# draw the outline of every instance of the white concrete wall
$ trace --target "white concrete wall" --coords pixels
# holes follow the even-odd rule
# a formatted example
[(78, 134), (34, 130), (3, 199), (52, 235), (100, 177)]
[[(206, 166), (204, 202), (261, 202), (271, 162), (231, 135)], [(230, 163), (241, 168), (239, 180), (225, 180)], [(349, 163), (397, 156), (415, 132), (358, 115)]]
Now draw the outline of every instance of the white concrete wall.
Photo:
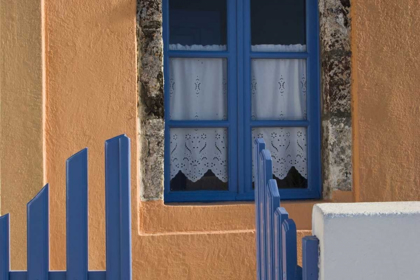
[(316, 204), (313, 210), (313, 233), (320, 239), (320, 280), (420, 280), (420, 202), (387, 202), (381, 203)]

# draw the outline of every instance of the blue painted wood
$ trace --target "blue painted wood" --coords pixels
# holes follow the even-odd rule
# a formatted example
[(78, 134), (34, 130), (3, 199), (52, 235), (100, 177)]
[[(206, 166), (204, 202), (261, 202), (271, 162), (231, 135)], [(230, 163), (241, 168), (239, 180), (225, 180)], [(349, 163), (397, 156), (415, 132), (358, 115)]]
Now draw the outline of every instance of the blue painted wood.
[(205, 121), (185, 120), (184, 121), (178, 120), (168, 120), (168, 125), (172, 128), (183, 128), (187, 127), (189, 128), (204, 127), (202, 128), (211, 127), (231, 127), (231, 126), (230, 122), (226, 121)]
[[(244, 2), (244, 43), (245, 49), (243, 57), (244, 61), (244, 69), (245, 73), (240, 83), (247, 85), (251, 85), (251, 71), (250, 63), (252, 58), (267, 59), (290, 59), (294, 58), (307, 60), (307, 106), (308, 116), (306, 121), (297, 121), (295, 126), (304, 126), (308, 128), (307, 134), (308, 160), (308, 188), (298, 190), (280, 189), (280, 195), (282, 200), (297, 199), (312, 199), (321, 197), (321, 176), (320, 163), (321, 159), (320, 132), (320, 76), (319, 71), (320, 67), (319, 63), (320, 59), (319, 54), (319, 35), (318, 2), (313, 0), (306, 0), (306, 15), (307, 52), (298, 53), (272, 52), (252, 52), (250, 48), (251, 43), (250, 6), (250, 0), (239, 0)], [(244, 96), (244, 117), (242, 121), (244, 122), (245, 156), (245, 174), (248, 174), (245, 183), (245, 188), (251, 195), (243, 197), (248, 200), (252, 195), (251, 164), (251, 158), (250, 156), (252, 147), (251, 143), (246, 139), (252, 139), (251, 128), (260, 126), (269, 127), (294, 126), (293, 121), (287, 121), (281, 124), (277, 121), (251, 121), (251, 91), (249, 86), (246, 86), (243, 92)]]
[(268, 193), (269, 189), (268, 185), (269, 181), (273, 178), (272, 171), (272, 162), (270, 150), (264, 149), (260, 155), (262, 166), (261, 186), (262, 193), (261, 194), (261, 199), (263, 203), (261, 207), (261, 214), (263, 222), (262, 234), (263, 234), (264, 253), (263, 258), (264, 268), (264, 272), (265, 278), (262, 279), (267, 279), (270, 275), (270, 268), (268, 263), (269, 261), (269, 251), (271, 250), (269, 242), (268, 240), (267, 225), (269, 222), (269, 216), (265, 210), (268, 203)]
[[(182, 197), (176, 198), (170, 196), (175, 193), (170, 192), (170, 128), (169, 124), (170, 118), (169, 119), (170, 113), (170, 83), (164, 82), (164, 115), (165, 119), (164, 144), (164, 194), (165, 202), (182, 201)], [(169, 56), (167, 55), (169, 50), (169, 0), (162, 0), (162, 27), (163, 49), (163, 69), (164, 81), (170, 81), (169, 64)]]
[(5, 214), (7, 215), (0, 216), (0, 280), (9, 280), (10, 260), (10, 230), (9, 225), (10, 225), (9, 221), (10, 219), (9, 214)]
[[(247, 86), (242, 83), (244, 75), (244, 60), (242, 58), (244, 54), (244, 46), (243, 42), (244, 30), (244, 6), (242, 1), (236, 1), (236, 38), (237, 42), (236, 46), (237, 62), (237, 76), (238, 78), (236, 82), (237, 86), (237, 130), (238, 138), (237, 136), (238, 165), (237, 180), (239, 188), (239, 193), (236, 197), (236, 200), (245, 200), (249, 193), (254, 197), (254, 190), (247, 190), (245, 181), (249, 178), (245, 174), (245, 146), (246, 142), (243, 135), (245, 135), (244, 128), (244, 95), (238, 93), (242, 93)], [(249, 138), (250, 145), (254, 145)], [(256, 275), (260, 275), (258, 271)], [(250, 156), (255, 157), (255, 154)]]
[(243, 126), (244, 158), (244, 177), (245, 175), (244, 184), (246, 193), (252, 193), (252, 175), (251, 171), (252, 161), (252, 136), (250, 123), (252, 119), (251, 112), (252, 112), (251, 97), (251, 56), (250, 58), (251, 50), (251, 40), (250, 36), (251, 32), (250, 7), (250, 0), (238, 0), (243, 3), (243, 26), (242, 30), (243, 34), (242, 41), (237, 43), (243, 45), (243, 52), (242, 56), (243, 66), (243, 75), (238, 77), (238, 82), (244, 85), (243, 91), (238, 93), (241, 96), (243, 96), (243, 104), (239, 104), (243, 107), (243, 117), (239, 119), (239, 124)]
[[(164, 83), (165, 131), (165, 159), (164, 163), (165, 202), (199, 201), (254, 200), (254, 192), (252, 185), (252, 138), (251, 131), (253, 127), (288, 127), (292, 126), (307, 127), (308, 167), (308, 188), (295, 190), (285, 189), (280, 190), (281, 199), (306, 199), (319, 198), (321, 194), (320, 145), (320, 83), (319, 30), (318, 7), (317, 1), (311, 0), (306, 0), (306, 16), (307, 52), (251, 52), (250, 0), (227, 0), (228, 36), (228, 51), (189, 51), (169, 50), (169, 0), (163, 0), (162, 8), (163, 14), (164, 70), (164, 79), (169, 81), (169, 58), (174, 57), (187, 57), (226, 58), (228, 62), (228, 121), (170, 121), (169, 83)], [(185, 192), (181, 194), (170, 191), (170, 127), (229, 127), (229, 158), (229, 192), (220, 192), (213, 194), (209, 192)], [(251, 114), (251, 61), (253, 59), (307, 59), (307, 105), (308, 119), (301, 121), (252, 121)]]
[(258, 175), (256, 179), (258, 182), (258, 208), (259, 222), (258, 226), (260, 233), (260, 258), (261, 268), (260, 275), (262, 280), (265, 280), (266, 274), (266, 255), (265, 251), (266, 247), (265, 230), (265, 217), (264, 213), (265, 203), (265, 190), (263, 166), (262, 151), (257, 158), (258, 171)]
[[(89, 271), (88, 274), (88, 280), (106, 280), (106, 272), (104, 271)], [(48, 275), (48, 279), (48, 280), (66, 280), (66, 271), (50, 271)], [(10, 280), (27, 280), (28, 275), (27, 271), (11, 271), (10, 274)], [(43, 278), (45, 279), (40, 279), (38, 280), (43, 280), (47, 279), (47, 278)]]
[(254, 120), (250, 122), (250, 126), (253, 127), (305, 127), (309, 125), (309, 122), (305, 120)]
[(27, 280), (27, 271), (11, 271), (10, 274), (10, 280)]
[(296, 276), (297, 262), (297, 236), (296, 225), (292, 219), (286, 219), (282, 224), (282, 258), (283, 280), (295, 280)]
[(303, 59), (307, 58), (310, 54), (303, 52), (251, 52), (250, 54), (250, 58), (254, 59)]
[[(164, 75), (165, 79), (169, 79), (169, 60), (173, 57), (186, 57), (227, 58), (228, 82), (228, 121), (170, 121), (169, 83), (164, 84), (165, 99), (164, 97), (165, 117), (165, 159), (164, 163), (165, 173), (164, 177), (165, 193), (165, 202), (191, 201), (219, 201), (236, 200), (237, 195), (240, 191), (238, 184), (238, 155), (244, 152), (237, 149), (238, 145), (238, 134), (237, 117), (241, 118), (238, 114), (237, 100), (238, 96), (237, 87), (237, 43), (236, 0), (227, 0), (227, 38), (228, 50), (215, 52), (211, 51), (181, 51), (169, 50), (169, 0), (163, 0), (162, 4), (163, 16), (164, 67)], [(170, 153), (169, 149), (170, 143), (170, 129), (173, 127), (228, 127), (228, 160), (229, 164), (228, 171), (228, 183), (229, 191), (219, 192), (209, 195), (209, 192), (185, 192), (179, 193), (170, 191)]]
[[(108, 279), (106, 277), (106, 271), (89, 271), (88, 274), (88, 279), (91, 280), (104, 280)], [(128, 278), (126, 279), (130, 279), (132, 278)]]
[(319, 22), (318, 1), (310, 0), (306, 0), (306, 8), (307, 51), (310, 55), (307, 59), (307, 112), (307, 117), (310, 122), (310, 124), (307, 129), (307, 142), (308, 152), (307, 156), (308, 166), (308, 191), (314, 194), (312, 198), (321, 198), (322, 189), (321, 174), (321, 115), (320, 106), (321, 102), (320, 97), (321, 88), (320, 83), (321, 79), (320, 70), (319, 27)]
[[(260, 201), (261, 197), (259, 195), (261, 186), (260, 185), (260, 177), (262, 173), (260, 169), (261, 165), (259, 164), (254, 164), (255, 184), (255, 199), (256, 233), (256, 237), (257, 259), (257, 279), (261, 279), (261, 251), (262, 253), (261, 242), (260, 215)], [(259, 138), (255, 140), (255, 159), (258, 159), (260, 154), (265, 147), (265, 143), (263, 139)]]
[(120, 206), (120, 245), (121, 255), (120, 259), (121, 267), (121, 279), (132, 279), (132, 273), (131, 234), (131, 165), (131, 146), (130, 139), (124, 135), (119, 138), (119, 161), (120, 183)]
[(236, 200), (237, 194), (235, 193), (230, 193), (226, 191), (198, 191), (200, 192), (194, 191), (183, 191), (181, 192), (170, 192), (165, 198), (165, 202), (195, 202), (218, 201), (229, 201)]
[(282, 255), (283, 254), (282, 247), (282, 227), (283, 221), (284, 221), (289, 218), (288, 212), (287, 212), (285, 208), (281, 207), (278, 207), (275, 212), (274, 217), (275, 215), (274, 222), (274, 247), (275, 251), (274, 255), (275, 277), (275, 279), (280, 280), (284, 279), (283, 278), (283, 272)]
[(67, 172), (66, 176), (67, 194), (67, 226), (66, 230), (67, 250), (67, 279), (87, 280), (88, 264), (88, 188), (88, 152), (86, 148), (71, 157), (67, 160)]
[(228, 134), (228, 170), (229, 176), (228, 181), (229, 193), (233, 194), (237, 194), (242, 192), (238, 185), (238, 154), (243, 151), (238, 151), (238, 143), (239, 139), (238, 130), (238, 125), (237, 89), (237, 85), (235, 77), (237, 76), (237, 34), (236, 25), (237, 9), (236, 0), (227, 0), (227, 39), (229, 56), (227, 61), (228, 73), (228, 84), (227, 82), (228, 90), (228, 119), (229, 123)]
[(274, 215), (276, 210), (280, 205), (280, 198), (277, 183), (275, 179), (270, 179), (268, 183), (268, 188), (266, 200), (266, 218), (267, 250), (267, 279), (275, 279), (275, 259), (274, 236), (274, 221), (275, 217)]
[(123, 134), (114, 138), (107, 140), (105, 144), (105, 167), (106, 171), (105, 178), (106, 200), (106, 265), (107, 269), (106, 274), (106, 279), (131, 279), (132, 275), (131, 268), (131, 221), (130, 178), (130, 139)]
[(319, 269), (318, 265), (319, 259), (319, 239), (315, 236), (307, 236), (302, 239), (302, 265), (303, 271), (302, 280), (318, 280), (319, 274)]
[(168, 56), (169, 58), (173, 57), (190, 58), (202, 57), (205, 58), (225, 58), (229, 57), (229, 51), (191, 51), (169, 50), (168, 52)]
[(49, 187), (48, 184), (27, 204), (27, 270), (28, 272), (27, 279), (31, 280), (48, 279), (49, 267)]
[(79, 280), (132, 279), (131, 261), (131, 220), (130, 155), (130, 139), (122, 135), (106, 141), (106, 195), (107, 257), (107, 271), (88, 271), (88, 251), (87, 247), (88, 227), (87, 193), (88, 181), (87, 148), (67, 159), (67, 271), (49, 271), (49, 224), (48, 183), (27, 206), (28, 224), (27, 228), (28, 232), (28, 271), (9, 271), (10, 263), (9, 240), (9, 215), (0, 216), (0, 280), (56, 280), (75, 279)]

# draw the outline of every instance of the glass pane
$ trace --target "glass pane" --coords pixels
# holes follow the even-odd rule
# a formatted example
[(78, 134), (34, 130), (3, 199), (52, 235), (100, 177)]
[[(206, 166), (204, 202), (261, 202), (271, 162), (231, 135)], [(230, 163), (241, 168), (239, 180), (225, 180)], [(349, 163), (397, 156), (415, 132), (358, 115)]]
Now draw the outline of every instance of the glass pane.
[[(267, 149), (270, 151), (272, 157), (273, 173), (273, 177), (277, 182), (279, 188), (307, 188), (307, 148), (306, 127), (260, 127), (252, 129), (252, 135), (253, 141), (258, 138), (262, 138), (265, 140)], [(255, 148), (253, 144), (253, 166), (255, 163)], [(255, 174), (253, 174), (253, 182), (254, 180)]]
[(172, 50), (226, 50), (227, 34), (227, 5), (226, 0), (169, 0), (169, 4), (170, 44), (169, 48)]
[(218, 58), (171, 58), (170, 63), (170, 120), (227, 120), (227, 63), (226, 59)]
[(226, 128), (172, 128), (170, 132), (170, 187), (171, 191), (189, 191), (212, 190), (219, 190), (228, 191), (228, 165), (227, 161), (228, 153), (227, 149), (228, 141), (228, 133)]
[(305, 27), (306, 23), (305, 12), (305, 0), (251, 0), (251, 33), (252, 51), (291, 52), (306, 51), (306, 36)]
[(306, 108), (306, 96), (307, 92), (306, 81), (306, 60), (302, 59), (253, 59), (251, 65), (252, 77), (251, 82), (252, 104), (252, 119), (257, 120), (301, 120), (306, 119), (307, 115)]

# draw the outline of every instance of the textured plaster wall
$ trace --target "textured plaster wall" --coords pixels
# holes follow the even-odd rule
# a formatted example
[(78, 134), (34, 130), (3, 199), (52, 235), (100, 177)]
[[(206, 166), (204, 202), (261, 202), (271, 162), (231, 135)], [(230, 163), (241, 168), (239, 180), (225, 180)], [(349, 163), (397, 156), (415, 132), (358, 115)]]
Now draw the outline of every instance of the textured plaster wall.
[[(89, 147), (89, 242), (89, 265), (91, 269), (105, 269), (105, 209), (104, 186), (104, 140), (123, 133), (132, 139), (132, 189), (137, 190), (137, 82), (135, 16), (136, 4), (134, 0), (71, 0), (46, 0), (48, 61), (47, 67), (48, 87), (46, 135), (47, 143), (47, 178), (50, 185), (50, 218), (51, 254), (50, 263), (52, 269), (64, 269), (66, 265), (65, 260), (66, 249), (65, 238), (65, 163), (67, 158), (84, 147)], [(137, 200), (132, 203), (137, 208)], [(133, 240), (138, 235), (133, 234)], [(139, 194), (133, 193), (134, 198)]]
[(0, 120), (0, 196), (1, 214), (11, 213), (11, 246), (13, 250), (11, 255), (12, 267), (17, 270), (26, 267), (26, 204), (42, 187), (44, 183), (44, 142), (43, 137), (45, 88), (44, 77), (44, 44), (43, 27), (44, 21), (42, 0), (29, 0), (9, 1), (0, 1), (0, 109), (1, 113)]
[(355, 111), (355, 119), (356, 133), (354, 138), (357, 145), (357, 164), (356, 168), (358, 175), (357, 191), (359, 201), (420, 200), (420, 131), (419, 127), (420, 111), (420, 81), (419, 77), (420, 69), (420, 2), (416, 0), (396, 1), (353, 0), (353, 36), (352, 47), (354, 51), (353, 70), (355, 81), (352, 95), (356, 98)]

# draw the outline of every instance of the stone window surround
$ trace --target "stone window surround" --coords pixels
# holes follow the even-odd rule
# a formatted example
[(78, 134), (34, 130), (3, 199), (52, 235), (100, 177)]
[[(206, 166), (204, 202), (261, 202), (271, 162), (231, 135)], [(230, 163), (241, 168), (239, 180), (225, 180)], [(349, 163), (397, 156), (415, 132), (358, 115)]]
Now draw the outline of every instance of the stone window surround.
[[(321, 99), (322, 145), (321, 149), (322, 158), (323, 194), (324, 198), (329, 198), (333, 190), (352, 191), (352, 137), (351, 102), (351, 53), (350, 36), (351, 30), (350, 7), (350, 0), (319, 0), (321, 60)], [(140, 196), (142, 201), (155, 200), (162, 200), (164, 191), (164, 142), (163, 67), (162, 16), (162, 0), (137, 0), (138, 75), (139, 93), (138, 115), (139, 119), (140, 163)]]

